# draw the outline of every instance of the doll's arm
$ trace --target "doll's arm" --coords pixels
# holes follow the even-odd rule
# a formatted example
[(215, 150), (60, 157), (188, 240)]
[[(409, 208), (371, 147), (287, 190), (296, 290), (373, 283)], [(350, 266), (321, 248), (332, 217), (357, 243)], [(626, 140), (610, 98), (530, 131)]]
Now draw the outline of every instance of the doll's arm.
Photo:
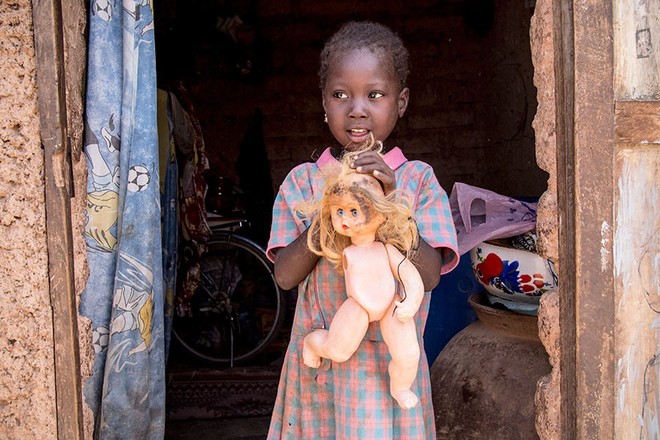
[(291, 243), (284, 248), (272, 249), (275, 254), (274, 263), (274, 273), (276, 281), (281, 288), (287, 290), (292, 289), (305, 279), (315, 266), (320, 257), (311, 252), (307, 244), (307, 237), (309, 229), (307, 229)]
[(424, 285), (419, 272), (415, 266), (400, 252), (393, 245), (387, 244), (386, 248), (392, 272), (395, 277), (403, 286), (403, 291), (406, 297), (399, 301), (395, 301), (396, 307), (396, 316), (401, 322), (405, 322), (412, 318), (417, 312), (423, 299), (424, 291)]

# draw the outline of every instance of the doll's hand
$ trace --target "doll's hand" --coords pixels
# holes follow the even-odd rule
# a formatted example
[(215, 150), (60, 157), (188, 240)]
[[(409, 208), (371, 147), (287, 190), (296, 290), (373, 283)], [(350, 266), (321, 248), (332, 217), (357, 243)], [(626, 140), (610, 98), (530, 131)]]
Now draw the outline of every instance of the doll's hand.
[(417, 311), (416, 305), (411, 301), (395, 301), (396, 308), (395, 311), (395, 316), (402, 322), (406, 322), (412, 318), (413, 318)]
[(381, 155), (374, 151), (367, 151), (359, 154), (352, 164), (352, 167), (356, 169), (357, 172), (371, 174), (381, 182), (385, 194), (388, 194), (396, 189), (396, 182), (394, 172), (384, 161)]

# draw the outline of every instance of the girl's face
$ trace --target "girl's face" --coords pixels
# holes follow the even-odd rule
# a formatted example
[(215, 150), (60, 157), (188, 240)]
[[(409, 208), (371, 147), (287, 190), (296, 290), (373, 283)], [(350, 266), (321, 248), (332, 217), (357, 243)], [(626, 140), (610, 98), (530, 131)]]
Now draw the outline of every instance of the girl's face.
[(368, 49), (357, 49), (337, 56), (329, 67), (325, 86), (323, 90), (323, 105), (327, 115), (329, 129), (338, 142), (345, 147), (352, 143), (358, 145), (367, 141), (371, 132), (375, 140), (384, 142), (394, 128), (399, 118), (403, 116), (408, 105), (409, 93), (408, 87), (400, 90), (399, 83), (392, 69), (382, 61), (379, 53), (373, 53)]

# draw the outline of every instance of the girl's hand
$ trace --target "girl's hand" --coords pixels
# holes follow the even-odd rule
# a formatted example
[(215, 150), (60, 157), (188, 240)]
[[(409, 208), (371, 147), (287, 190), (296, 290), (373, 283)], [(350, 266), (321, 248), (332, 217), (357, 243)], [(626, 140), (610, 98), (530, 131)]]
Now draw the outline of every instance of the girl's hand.
[(385, 194), (388, 194), (396, 189), (396, 182), (394, 172), (384, 161), (381, 155), (374, 151), (367, 151), (359, 154), (352, 164), (352, 167), (359, 173), (371, 174), (381, 182)]

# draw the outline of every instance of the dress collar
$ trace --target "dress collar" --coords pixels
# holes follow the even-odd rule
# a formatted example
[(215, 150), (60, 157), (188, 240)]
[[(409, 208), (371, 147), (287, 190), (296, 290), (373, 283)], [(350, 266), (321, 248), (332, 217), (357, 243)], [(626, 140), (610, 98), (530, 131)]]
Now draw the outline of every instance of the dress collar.
[[(392, 168), (393, 170), (397, 168), (407, 161), (407, 159), (404, 155), (402, 151), (399, 147), (395, 147), (383, 155), (383, 158), (386, 164)], [(319, 168), (322, 168), (328, 165), (338, 163), (338, 160), (333, 156), (331, 152), (331, 148), (327, 147), (321, 155), (317, 160), (316, 163)]]

